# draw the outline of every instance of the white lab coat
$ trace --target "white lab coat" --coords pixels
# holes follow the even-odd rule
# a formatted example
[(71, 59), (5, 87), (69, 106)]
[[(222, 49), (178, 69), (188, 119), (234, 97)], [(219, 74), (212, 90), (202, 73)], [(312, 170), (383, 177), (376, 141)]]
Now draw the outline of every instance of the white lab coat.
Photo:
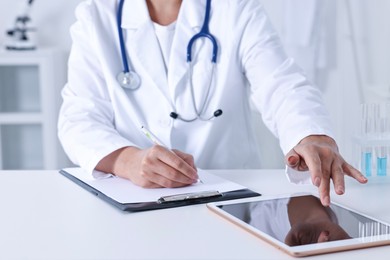
[[(189, 39), (202, 27), (205, 11), (205, 0), (183, 1), (177, 21), (167, 73), (145, 0), (127, 0), (123, 6), (122, 24), (130, 65), (140, 76), (142, 83), (139, 89), (132, 91), (121, 88), (116, 78), (122, 67), (116, 24), (116, 0), (91, 0), (80, 3), (76, 11), (77, 21), (71, 28), (73, 44), (69, 61), (69, 79), (62, 92), (63, 100), (59, 121), (59, 137), (65, 150), (72, 161), (89, 171), (93, 170), (99, 161), (112, 152), (125, 146), (150, 147), (151, 143), (140, 130), (141, 124), (145, 126), (167, 145), (193, 155), (197, 166), (201, 168), (261, 168), (261, 160), (256, 142), (256, 130), (252, 126), (249, 102), (252, 98), (266, 125), (279, 139), (282, 150), (285, 154), (303, 138), (312, 134), (325, 134), (332, 137), (328, 115), (323, 105), (319, 91), (308, 82), (300, 69), (285, 54), (278, 38), (258, 0), (213, 0), (209, 29), (217, 39), (219, 48), (218, 57), (211, 94), (204, 116), (210, 116), (217, 109), (223, 109), (223, 115), (208, 122), (198, 120), (191, 123), (171, 119), (169, 113), (175, 110), (186, 118), (195, 116), (191, 101), (190, 90), (187, 79), (188, 67), (186, 60), (186, 50)], [(211, 45), (208, 40), (200, 39), (194, 49), (194, 68), (193, 79), (197, 106), (204, 97), (211, 72)]]

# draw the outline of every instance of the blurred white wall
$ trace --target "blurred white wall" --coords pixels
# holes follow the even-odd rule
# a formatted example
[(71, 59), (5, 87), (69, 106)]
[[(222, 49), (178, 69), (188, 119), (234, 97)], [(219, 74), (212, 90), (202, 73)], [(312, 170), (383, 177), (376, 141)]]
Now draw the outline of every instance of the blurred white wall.
[[(316, 76), (312, 81), (323, 91), (326, 104), (334, 121), (336, 138), (341, 152), (347, 160), (356, 164), (358, 159), (357, 147), (351, 138), (360, 131), (360, 104), (364, 102), (377, 102), (390, 101), (390, 54), (389, 48), (390, 42), (390, 18), (388, 14), (390, 10), (390, 1), (384, 0), (329, 0), (325, 1), (317, 0), (260, 0), (265, 6), (276, 28), (279, 32), (290, 55), (295, 57), (297, 61), (311, 76), (314, 68), (308, 62), (302, 62), (302, 56), (309, 55), (313, 50), (312, 45), (307, 46), (305, 52), (300, 52), (293, 48), (285, 38), (286, 20), (286, 8), (289, 2), (297, 6), (301, 2), (313, 1), (322, 2), (317, 14), (318, 20), (312, 36), (322, 35), (319, 42), (328, 44), (326, 48), (316, 54), (317, 58), (321, 56), (327, 58), (327, 64), (322, 64), (322, 68), (318, 69)], [(307, 10), (302, 8), (301, 16), (308, 15)], [(294, 24), (297, 21), (291, 20), (287, 22)], [(319, 43), (314, 41), (310, 44)]]
[[(308, 76), (313, 77), (313, 81), (323, 92), (326, 103), (335, 124), (335, 134), (342, 153), (350, 161), (354, 161), (354, 145), (351, 137), (356, 133), (359, 125), (359, 104), (364, 101), (378, 101), (390, 99), (390, 73), (388, 73), (390, 60), (390, 52), (388, 48), (390, 41), (390, 1), (384, 0), (259, 0), (264, 4), (275, 27), (279, 31), (289, 53), (308, 71)], [(38, 42), (40, 46), (56, 46), (66, 51), (70, 49), (69, 27), (74, 21), (74, 9), (81, 0), (52, 1), (48, 0), (35, 0), (31, 15), (34, 23), (38, 29)], [(294, 17), (294, 14), (286, 16), (286, 8), (292, 5), (303, 5), (302, 10), (297, 9), (303, 16), (308, 15), (304, 6), (305, 1), (316, 1), (328, 4), (318, 9), (316, 15), (317, 19), (312, 31), (317, 38), (304, 48), (298, 48), (291, 43), (291, 32), (287, 31), (289, 27), (286, 17)], [(0, 44), (4, 42), (4, 31), (11, 26), (20, 5), (26, 0), (0, 0)], [(259, 135), (271, 149), (271, 154), (264, 150), (264, 156), (267, 162), (264, 166), (268, 168), (274, 168), (282, 165), (282, 157), (276, 145), (277, 141), (271, 138), (264, 128)], [(351, 31), (348, 21), (348, 15), (347, 3), (349, 3), (355, 34), (362, 89), (359, 93), (359, 84), (354, 61)], [(325, 64), (316, 67), (312, 61), (320, 56), (327, 59)], [(325, 40), (328, 47), (321, 49), (322, 53), (315, 53), (314, 44), (323, 44)], [(303, 23), (296, 18), (291, 18), (291, 23)]]

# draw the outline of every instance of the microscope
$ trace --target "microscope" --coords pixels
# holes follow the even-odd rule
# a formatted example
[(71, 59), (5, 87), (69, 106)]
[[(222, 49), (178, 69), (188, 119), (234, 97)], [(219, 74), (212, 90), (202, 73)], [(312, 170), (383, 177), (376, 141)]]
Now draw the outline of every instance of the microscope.
[(35, 28), (31, 26), (31, 19), (29, 15), (31, 8), (32, 4), (34, 0), (28, 0), (23, 4), (21, 13), (17, 16), (15, 20), (13, 29), (7, 30), (7, 41), (5, 44), (6, 50), (16, 50), (20, 51), (27, 50), (36, 50), (35, 33)]

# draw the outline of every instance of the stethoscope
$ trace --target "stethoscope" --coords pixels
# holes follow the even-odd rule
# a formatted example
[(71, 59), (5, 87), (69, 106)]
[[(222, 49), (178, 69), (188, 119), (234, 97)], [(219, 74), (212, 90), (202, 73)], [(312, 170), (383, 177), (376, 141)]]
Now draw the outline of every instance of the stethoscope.
[[(170, 117), (174, 119), (179, 119), (185, 122), (192, 122), (198, 119), (204, 121), (208, 121), (216, 117), (221, 116), (223, 112), (221, 109), (217, 109), (210, 117), (204, 117), (203, 115), (210, 96), (210, 92), (214, 74), (214, 69), (216, 64), (218, 51), (218, 47), (216, 39), (209, 31), (209, 26), (211, 4), (211, 0), (207, 0), (206, 4), (205, 17), (202, 27), (199, 33), (195, 34), (190, 40), (187, 47), (187, 62), (189, 65), (188, 79), (191, 90), (191, 95), (192, 103), (196, 116), (193, 118), (185, 118), (178, 114), (174, 105), (172, 105), (174, 111), (170, 113)], [(213, 47), (212, 54), (212, 74), (206, 92), (206, 96), (199, 110), (196, 106), (194, 90), (192, 79), (193, 68), (192, 59), (192, 48), (195, 41), (203, 37), (208, 38), (211, 42)], [(135, 71), (131, 70), (127, 59), (126, 50), (123, 33), (121, 26), (123, 5), (125, 0), (120, 0), (117, 13), (117, 25), (119, 40), (121, 55), (124, 70), (117, 75), (117, 79), (119, 83), (123, 88), (131, 90), (137, 90), (141, 84), (141, 80), (139, 76)]]

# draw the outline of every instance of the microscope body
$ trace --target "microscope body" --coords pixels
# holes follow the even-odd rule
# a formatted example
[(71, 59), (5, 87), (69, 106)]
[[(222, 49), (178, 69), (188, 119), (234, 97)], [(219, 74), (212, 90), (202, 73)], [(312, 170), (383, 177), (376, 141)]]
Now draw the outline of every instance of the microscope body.
[(28, 0), (22, 7), (22, 11), (17, 16), (14, 23), (13, 28), (7, 31), (7, 41), (5, 45), (6, 49), (11, 50), (36, 50), (36, 40), (35, 33), (36, 35), (36, 30), (32, 24), (31, 19), (29, 15), (33, 1), (34, 0)]

